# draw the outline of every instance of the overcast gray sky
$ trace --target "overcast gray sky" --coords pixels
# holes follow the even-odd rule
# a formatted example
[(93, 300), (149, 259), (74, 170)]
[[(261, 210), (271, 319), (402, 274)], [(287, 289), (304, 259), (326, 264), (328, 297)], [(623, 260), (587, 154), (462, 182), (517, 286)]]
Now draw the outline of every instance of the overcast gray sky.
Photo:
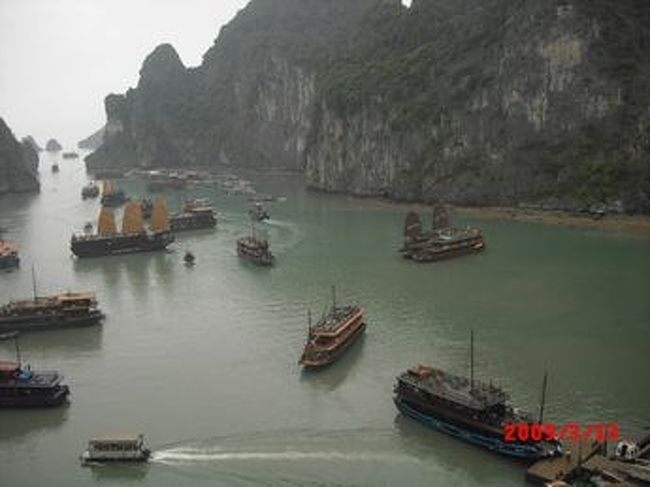
[(102, 126), (105, 120), (103, 100), (107, 93), (124, 91), (137, 83), (139, 70), (144, 57), (163, 41), (173, 43), (187, 67), (200, 64), (203, 53), (211, 46), (221, 26), (233, 18), (237, 11), (247, 4), (249, 0), (0, 0), (0, 117), (4, 118), (17, 137), (32, 134), (41, 145), (50, 137), (58, 138), (68, 149), (74, 147), (78, 141)]

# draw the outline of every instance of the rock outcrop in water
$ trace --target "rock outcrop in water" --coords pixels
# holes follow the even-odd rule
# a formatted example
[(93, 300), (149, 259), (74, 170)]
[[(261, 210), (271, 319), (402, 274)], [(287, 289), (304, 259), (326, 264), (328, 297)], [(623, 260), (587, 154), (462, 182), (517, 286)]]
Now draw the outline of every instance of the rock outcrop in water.
[(227, 164), (264, 169), (305, 170), (309, 186), (329, 191), (343, 191), (361, 195), (381, 195), (404, 200), (439, 201), (470, 205), (529, 203), (549, 208), (579, 209), (599, 204), (631, 211), (650, 211), (650, 3), (643, 0), (415, 0), (409, 9), (396, 0), (253, 0), (221, 33), (199, 67), (186, 69), (171, 45), (161, 45), (144, 61), (138, 86), (125, 94), (106, 97), (107, 126), (104, 145), (87, 159), (90, 168)]
[(77, 145), (79, 149), (94, 150), (98, 149), (102, 145), (104, 141), (105, 127), (103, 127), (81, 141), (79, 141)]
[(62, 150), (63, 148), (59, 142), (55, 139), (49, 139), (46, 144), (46, 151), (51, 152), (57, 152)]
[(25, 142), (21, 144), (15, 137), (3, 119), (0, 117), (0, 194), (11, 192), (17, 192), (38, 191), (40, 187), (37, 170), (38, 162), (38, 154), (30, 144)]

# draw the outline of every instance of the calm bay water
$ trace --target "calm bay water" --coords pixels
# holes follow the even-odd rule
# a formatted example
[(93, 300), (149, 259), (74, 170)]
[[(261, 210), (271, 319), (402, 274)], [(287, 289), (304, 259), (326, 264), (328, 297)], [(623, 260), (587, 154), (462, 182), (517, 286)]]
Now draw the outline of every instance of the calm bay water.
[[(550, 371), (546, 420), (558, 423), (618, 422), (625, 433), (650, 425), (650, 300), (650, 240), (589, 231), (501, 221), (459, 219), (456, 223), (482, 226), (487, 236), (487, 253), (432, 265), (416, 265), (399, 257), (404, 211), (346, 197), (309, 193), (296, 177), (253, 178), (260, 191), (286, 197), (287, 201), (270, 204), (272, 220), (260, 228), (268, 234), (278, 264), (272, 269), (259, 269), (236, 259), (235, 240), (250, 231), (244, 198), (224, 195), (214, 187), (197, 188), (182, 194), (210, 198), (220, 214), (217, 230), (180, 234), (171, 252), (76, 261), (69, 253), (69, 235), (97, 217), (99, 201), (81, 200), (80, 189), (88, 180), (81, 162), (63, 161), (59, 175), (49, 173), (53, 156), (45, 155), (41, 164), (42, 192), (38, 195), (13, 195), (0, 198), (0, 226), (7, 228), (6, 238), (20, 242), (23, 265), (19, 271), (0, 274), (0, 302), (31, 295), (30, 265), (35, 264), (39, 292), (95, 290), (108, 317), (100, 327), (22, 335), (23, 357), (36, 368), (56, 368), (65, 375), (72, 391), (70, 406), (58, 410), (0, 411), (0, 485), (127, 485), (523, 485), (523, 466), (422, 427), (398, 415), (390, 399), (395, 374), (421, 361), (463, 374), (467, 372), (469, 330), (475, 330), (477, 376), (498, 379), (519, 407), (537, 409), (543, 371)], [(305, 336), (307, 308), (318, 314), (328, 303), (330, 286), (336, 283), (339, 301), (353, 300), (365, 307), (368, 334), (329, 370), (304, 375), (297, 364)], [(124, 431), (145, 432), (154, 451), (153, 462), (143, 466), (79, 467), (78, 456), (91, 435)], [(130, 195), (144, 194), (144, 184), (130, 180), (122, 184)], [(197, 255), (197, 266), (186, 269), (181, 256), (189, 248)], [(0, 357), (12, 358), (11, 343), (0, 343)], [(178, 193), (168, 193), (170, 208), (178, 207)]]

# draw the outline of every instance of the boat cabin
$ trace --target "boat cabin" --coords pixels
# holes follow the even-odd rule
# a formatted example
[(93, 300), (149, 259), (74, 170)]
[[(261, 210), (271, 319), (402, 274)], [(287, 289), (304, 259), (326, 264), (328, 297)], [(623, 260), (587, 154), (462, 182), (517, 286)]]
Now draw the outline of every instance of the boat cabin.
[(90, 439), (87, 450), (81, 456), (82, 461), (146, 461), (150, 454), (150, 450), (145, 446), (144, 437), (141, 433), (137, 435), (123, 435)]

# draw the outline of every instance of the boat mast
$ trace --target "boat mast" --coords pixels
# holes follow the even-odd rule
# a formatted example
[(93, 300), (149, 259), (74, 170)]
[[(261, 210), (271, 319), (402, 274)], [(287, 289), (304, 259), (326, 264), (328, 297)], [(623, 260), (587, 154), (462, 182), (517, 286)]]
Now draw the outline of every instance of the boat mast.
[(32, 263), (31, 270), (32, 277), (33, 295), (34, 299), (38, 298), (37, 297), (37, 291), (34, 266)]
[(470, 332), (470, 391), (474, 391), (474, 334), (472, 329)]
[(308, 342), (311, 337), (312, 331), (312, 320), (311, 311), (312, 310), (308, 309)]
[(540, 405), (539, 418), (538, 422), (542, 425), (543, 419), (545, 403), (545, 400), (547, 384), (547, 380), (548, 372), (545, 371), (543, 381), (541, 399)]
[(335, 287), (333, 284), (332, 289), (332, 297), (333, 309), (336, 309), (336, 294)]

